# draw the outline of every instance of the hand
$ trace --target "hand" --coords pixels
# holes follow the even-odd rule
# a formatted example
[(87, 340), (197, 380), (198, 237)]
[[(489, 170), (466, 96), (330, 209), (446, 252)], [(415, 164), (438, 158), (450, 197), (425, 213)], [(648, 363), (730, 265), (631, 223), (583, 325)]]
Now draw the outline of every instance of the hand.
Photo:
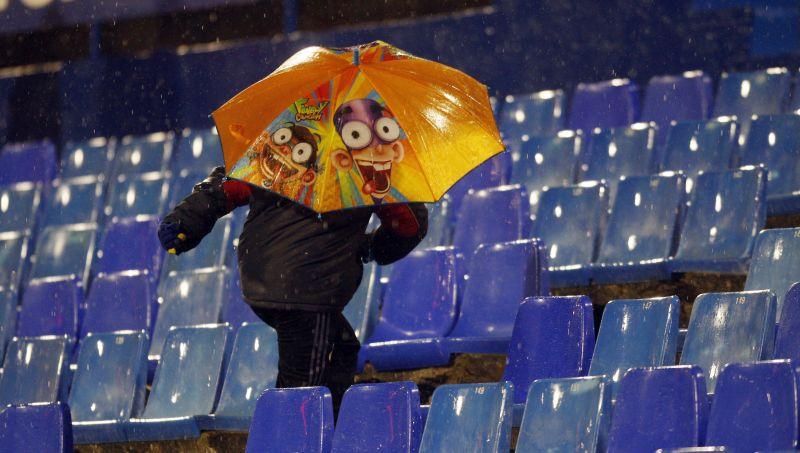
[(168, 222), (163, 222), (159, 225), (158, 232), (158, 236), (163, 248), (169, 252), (167, 253), (178, 255), (190, 249), (186, 243), (186, 235), (180, 231), (180, 226), (178, 223)]

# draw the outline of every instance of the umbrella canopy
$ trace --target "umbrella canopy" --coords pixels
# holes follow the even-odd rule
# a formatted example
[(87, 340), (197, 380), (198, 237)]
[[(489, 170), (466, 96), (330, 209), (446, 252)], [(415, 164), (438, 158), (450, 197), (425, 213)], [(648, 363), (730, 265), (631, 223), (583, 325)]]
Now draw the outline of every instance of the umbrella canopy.
[(409, 202), (436, 202), (458, 179), (504, 148), (494, 120), (486, 87), (462, 72), (442, 64), (418, 58), (383, 42), (377, 42), (344, 49), (309, 47), (295, 54), (270, 75), (241, 92), (213, 113), (222, 144), (228, 176), (270, 190), (320, 212), (384, 203)]

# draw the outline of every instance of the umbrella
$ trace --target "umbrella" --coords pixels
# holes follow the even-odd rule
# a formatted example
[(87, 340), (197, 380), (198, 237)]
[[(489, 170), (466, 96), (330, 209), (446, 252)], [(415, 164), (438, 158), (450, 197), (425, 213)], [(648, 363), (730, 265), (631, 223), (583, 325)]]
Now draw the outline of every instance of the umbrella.
[(215, 111), (213, 115), (222, 143), (227, 176), (279, 193), (320, 213), (383, 203), (436, 202), (458, 179), (504, 148), (494, 120), (486, 87), (460, 71), (439, 63), (415, 57), (384, 42), (376, 42), (348, 48), (309, 47), (298, 52), (265, 78), (242, 91)]

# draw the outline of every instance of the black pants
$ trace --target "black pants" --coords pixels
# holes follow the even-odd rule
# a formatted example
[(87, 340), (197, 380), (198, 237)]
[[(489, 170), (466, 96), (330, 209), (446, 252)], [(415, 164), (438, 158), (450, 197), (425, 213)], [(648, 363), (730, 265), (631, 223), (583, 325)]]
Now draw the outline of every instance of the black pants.
[(267, 310), (254, 308), (254, 312), (266, 323), (276, 330), (278, 338), (279, 356), (279, 367), (276, 386), (282, 388), (312, 386), (326, 386), (330, 389), (335, 413), (337, 413), (343, 394), (353, 382), (360, 345), (351, 326), (341, 312), (315, 312), (295, 310)]

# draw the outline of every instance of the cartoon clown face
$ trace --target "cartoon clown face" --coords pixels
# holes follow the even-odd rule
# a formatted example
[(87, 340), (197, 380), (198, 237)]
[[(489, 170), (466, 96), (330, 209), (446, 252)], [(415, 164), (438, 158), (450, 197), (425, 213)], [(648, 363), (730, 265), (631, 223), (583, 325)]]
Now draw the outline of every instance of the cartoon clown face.
[(263, 183), (264, 187), (269, 188), (285, 183), (299, 181), (306, 185), (313, 184), (316, 178), (316, 163), (318, 146), (316, 137), (305, 127), (289, 123), (266, 137), (264, 145), (258, 157), (259, 168), (264, 178)]
[(404, 155), (404, 148), (399, 140), (402, 134), (402, 130), (390, 111), (374, 100), (370, 99), (357, 99), (342, 104), (336, 111), (333, 118), (336, 129), (347, 150), (338, 149), (332, 152), (332, 163), (339, 171), (348, 171), (355, 165), (363, 180), (362, 192), (378, 200), (382, 199), (390, 192), (392, 164), (401, 162)]

